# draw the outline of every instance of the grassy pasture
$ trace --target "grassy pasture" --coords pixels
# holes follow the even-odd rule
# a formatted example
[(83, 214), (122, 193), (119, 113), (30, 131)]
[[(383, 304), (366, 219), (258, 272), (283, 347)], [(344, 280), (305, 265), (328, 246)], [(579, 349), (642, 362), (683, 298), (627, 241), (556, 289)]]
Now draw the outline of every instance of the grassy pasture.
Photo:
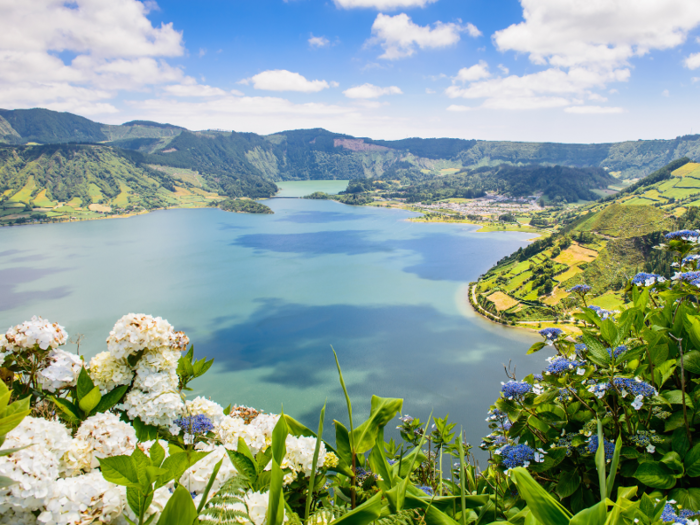
[(495, 305), (497, 310), (502, 311), (507, 310), (519, 304), (519, 302), (502, 292), (498, 291), (488, 296), (488, 299), (492, 301)]

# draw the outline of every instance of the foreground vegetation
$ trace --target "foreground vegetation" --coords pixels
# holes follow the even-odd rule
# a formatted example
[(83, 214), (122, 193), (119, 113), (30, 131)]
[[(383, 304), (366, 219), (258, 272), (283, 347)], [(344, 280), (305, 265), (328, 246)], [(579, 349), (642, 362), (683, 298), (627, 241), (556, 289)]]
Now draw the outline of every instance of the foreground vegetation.
[(700, 513), (700, 431), (700, 311), (699, 232), (688, 230), (666, 234), (661, 250), (676, 261), (678, 271), (672, 282), (654, 273), (639, 273), (624, 287), (631, 306), (618, 315), (586, 306), (590, 286), (578, 286), (582, 335), (574, 341), (554, 327), (541, 330), (542, 340), (529, 351), (553, 350), (546, 371), (519, 379), (513, 373), (487, 415), (492, 432), (479, 446), (489, 452), (489, 464), (479, 467), (456, 422), (428, 414), (424, 421), (405, 415), (399, 418), (400, 442), (385, 439), (385, 429), (402, 412), (402, 399), (372, 397), (369, 418), (357, 422), (336, 355), (340, 384), (346, 398), (348, 424), (333, 420), (334, 441), (329, 440), (324, 406), (316, 433), (286, 414), (265, 414), (248, 407), (220, 405), (202, 397), (187, 399), (190, 382), (206, 373), (213, 361), (195, 358), (187, 337), (161, 318), (131, 313), (117, 321), (107, 340), (107, 350), (88, 361), (63, 349), (68, 337), (63, 327), (36, 317), (11, 329), (0, 338), (0, 447), (0, 523), (46, 523), (51, 524), (122, 523), (185, 525), (196, 523), (386, 525), (479, 525), (493, 523), (532, 525), (698, 524), (693, 518)]

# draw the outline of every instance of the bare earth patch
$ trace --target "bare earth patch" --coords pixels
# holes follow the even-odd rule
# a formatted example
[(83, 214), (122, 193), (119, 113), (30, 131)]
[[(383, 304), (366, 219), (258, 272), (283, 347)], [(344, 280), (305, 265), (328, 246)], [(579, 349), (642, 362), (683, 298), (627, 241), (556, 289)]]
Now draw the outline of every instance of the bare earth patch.
[(89, 210), (99, 212), (107, 213), (112, 211), (112, 209), (110, 206), (98, 204), (91, 204), (88, 206)]
[(502, 292), (498, 291), (490, 295), (488, 299), (494, 303), (498, 311), (503, 311), (508, 309), (520, 303), (519, 302), (506, 294)]
[(570, 247), (560, 253), (554, 260), (563, 264), (567, 264), (569, 265), (580, 262), (591, 262), (598, 256), (598, 252), (581, 246), (577, 244), (572, 244)]

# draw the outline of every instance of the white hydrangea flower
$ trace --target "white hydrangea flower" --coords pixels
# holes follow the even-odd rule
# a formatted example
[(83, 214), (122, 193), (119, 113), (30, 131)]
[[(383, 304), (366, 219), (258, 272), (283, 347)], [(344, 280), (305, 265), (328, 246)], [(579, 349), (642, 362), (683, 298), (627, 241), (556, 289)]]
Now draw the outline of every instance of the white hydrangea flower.
[(83, 362), (80, 357), (60, 349), (52, 350), (49, 355), (50, 365), (39, 372), (42, 388), (51, 392), (67, 387), (71, 387), (76, 385), (77, 379), (83, 366)]
[(18, 353), (25, 349), (29, 349), (37, 345), (44, 351), (50, 348), (55, 349), (67, 342), (68, 335), (63, 326), (56, 323), (51, 323), (41, 317), (33, 316), (31, 320), (22, 323), (8, 329), (2, 342), (6, 352), (7, 351)]
[(215, 493), (227, 481), (238, 473), (230, 460), (224, 446), (203, 446), (199, 444), (196, 449), (207, 451), (211, 450), (207, 456), (200, 460), (187, 470), (180, 479), (179, 482), (192, 493), (199, 496), (203, 493), (217, 463), (223, 458), (222, 464), (213, 485), (211, 490)]
[(224, 416), (214, 430), (220, 442), (227, 448), (231, 450), (237, 450), (239, 437), (243, 439), (250, 450), (254, 455), (263, 450), (270, 444), (263, 431), (258, 427), (251, 424), (246, 424), (242, 418), (229, 416)]
[(154, 393), (173, 393), (178, 391), (178, 378), (175, 368), (167, 371), (161, 372), (139, 371), (133, 384), (134, 388), (145, 392)]
[(32, 512), (28, 510), (19, 508), (10, 508), (2, 505), (4, 504), (0, 500), (0, 525), (36, 525), (36, 518)]
[(66, 452), (61, 459), (62, 463), (62, 472), (69, 477), (77, 476), (83, 473), (90, 472), (93, 468), (93, 449), (89, 442), (79, 439), (73, 439), (71, 446)]
[(107, 340), (108, 349), (116, 359), (122, 359), (143, 349), (154, 349), (174, 344), (181, 345), (181, 340), (175, 334), (172, 325), (162, 318), (143, 314), (135, 314), (131, 313), (124, 316), (117, 321)]
[(29, 446), (7, 456), (0, 457), (0, 476), (5, 476), (16, 482), (12, 485), (0, 490), (0, 507), (36, 510), (42, 506), (44, 499), (50, 494), (53, 483), (59, 477), (60, 459), (69, 448), (72, 441), (68, 430), (62, 423), (28, 416), (17, 427), (7, 434), (3, 448), (16, 448)]
[(220, 423), (224, 416), (223, 407), (217, 403), (205, 398), (200, 395), (193, 400), (186, 401), (186, 409), (188, 414), (193, 415), (204, 414), (210, 419), (215, 426)]
[(169, 347), (160, 347), (148, 351), (144, 353), (137, 364), (135, 369), (138, 375), (145, 372), (150, 373), (163, 372), (177, 369), (178, 362), (181, 356), (181, 352), (177, 349), (173, 349)]
[(150, 425), (168, 427), (171, 433), (178, 434), (180, 430), (174, 423), (184, 412), (185, 405), (178, 393), (149, 393), (134, 389), (125, 396), (124, 400), (118, 407), (126, 412), (129, 418), (133, 420), (138, 416), (145, 424)]
[(110, 352), (106, 351), (98, 354), (91, 359), (89, 365), (89, 374), (96, 387), (97, 385), (103, 395), (119, 386), (129, 384), (135, 375), (125, 359), (116, 359)]
[(100, 472), (95, 472), (72, 478), (59, 479), (54, 483), (52, 493), (46, 500), (45, 510), (37, 517), (37, 522), (47, 525), (63, 525), (84, 524), (96, 522), (103, 523), (110, 523), (120, 516), (126, 504), (126, 492), (124, 488), (105, 481)]
[[(247, 492), (243, 498), (248, 509), (248, 514), (255, 525), (264, 525), (266, 522), (269, 498), (269, 492)], [(289, 521), (285, 511), (284, 521)], [(233, 504), (237, 506), (241, 504)], [(238, 509), (242, 511), (246, 509)]]
[(98, 458), (104, 458), (121, 455), (130, 455), (135, 449), (137, 442), (135, 430), (130, 424), (123, 422), (116, 414), (105, 412), (107, 413), (99, 413), (88, 418), (82, 423), (75, 436), (76, 440), (82, 440), (89, 444), (93, 451), (93, 457), (92, 468), (98, 467)]
[[(310, 476), (312, 469), (314, 452), (316, 444), (316, 438), (312, 437), (300, 437), (288, 435), (285, 441), (286, 449), (286, 458), (290, 468), (296, 472), (303, 472), (305, 476)], [(323, 442), (321, 441), (317, 465), (317, 469), (322, 467), (324, 463), (326, 452)]]

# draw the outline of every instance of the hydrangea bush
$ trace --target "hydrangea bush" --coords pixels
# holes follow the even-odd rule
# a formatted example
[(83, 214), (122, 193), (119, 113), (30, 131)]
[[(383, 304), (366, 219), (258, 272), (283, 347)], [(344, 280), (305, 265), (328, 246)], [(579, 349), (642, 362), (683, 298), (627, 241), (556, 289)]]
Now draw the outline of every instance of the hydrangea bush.
[[(579, 285), (581, 334), (571, 335), (558, 328), (545, 328), (530, 353), (546, 349), (552, 354), (543, 373), (506, 380), (486, 419), (492, 432), (479, 445), (489, 453), (489, 464), (480, 466), (450, 418), (400, 416), (402, 399), (372, 397), (369, 418), (357, 422), (337, 358), (338, 370), (347, 405), (349, 426), (333, 421), (334, 444), (324, 441), (324, 406), (316, 433), (286, 414), (266, 414), (250, 407), (224, 406), (202, 396), (188, 399), (189, 383), (210, 369), (212, 360), (196, 359), (188, 338), (161, 318), (132, 313), (119, 319), (107, 339), (107, 349), (88, 361), (63, 349), (68, 337), (63, 327), (37, 317), (9, 329), (0, 339), (0, 367), (9, 384), (0, 383), (0, 523), (63, 524), (115, 523), (171, 525), (202, 523), (273, 525), (400, 525), (483, 525), (500, 522), (513, 525), (698, 524), (700, 499), (700, 277), (696, 273), (699, 233), (686, 231), (668, 233), (663, 249), (675, 252), (677, 273), (670, 278), (644, 273), (632, 277), (626, 290), (632, 303), (625, 311), (612, 313), (586, 306), (587, 285)], [(385, 439), (385, 428), (399, 415), (400, 442)]]

